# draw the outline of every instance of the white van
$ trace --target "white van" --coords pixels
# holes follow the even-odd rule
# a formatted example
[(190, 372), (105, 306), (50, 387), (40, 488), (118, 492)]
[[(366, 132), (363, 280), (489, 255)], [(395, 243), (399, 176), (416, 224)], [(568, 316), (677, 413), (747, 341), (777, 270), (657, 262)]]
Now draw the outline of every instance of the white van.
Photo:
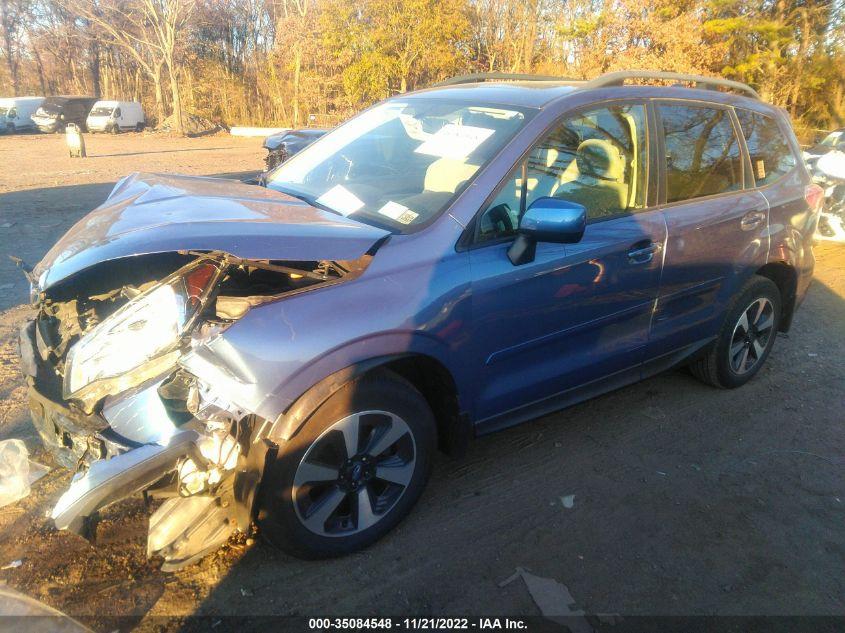
[(36, 128), (31, 116), (44, 101), (44, 97), (15, 97), (11, 98), (0, 99), (0, 132), (13, 133), (23, 130), (32, 129)]
[(89, 113), (86, 122), (87, 129), (91, 132), (109, 132), (116, 133), (129, 130), (141, 131), (145, 124), (145, 117), (140, 103), (133, 101), (120, 101), (102, 100), (96, 102)]

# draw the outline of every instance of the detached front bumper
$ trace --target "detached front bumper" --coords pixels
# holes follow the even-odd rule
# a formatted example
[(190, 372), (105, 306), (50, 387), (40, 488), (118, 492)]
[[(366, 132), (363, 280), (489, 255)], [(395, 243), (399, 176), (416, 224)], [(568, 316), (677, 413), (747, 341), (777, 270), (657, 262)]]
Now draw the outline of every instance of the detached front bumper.
[[(52, 399), (39, 390), (39, 384), (48, 384), (46, 363), (39, 354), (34, 322), (30, 321), (20, 329), (21, 367), (27, 379), (32, 420), (45, 445), (61, 465), (75, 472), (72, 483), (58, 501), (51, 514), (57, 528), (70, 530), (88, 538), (94, 537), (98, 512), (116, 501), (140, 492), (167, 499), (151, 516), (147, 555), (160, 555), (166, 560), (162, 570), (173, 570), (192, 562), (225, 542), (234, 529), (247, 530), (251, 522), (255, 496), (269, 449), (267, 443), (252, 447), (247, 457), (241, 456), (239, 443), (222, 428), (215, 435), (206, 424), (196, 418), (155, 439), (145, 440), (131, 433), (147, 429), (147, 420), (162, 415), (155, 407), (149, 406), (149, 399), (156, 395), (155, 386), (124, 392), (123, 407), (87, 414), (72, 405)], [(123, 431), (136, 440), (122, 436)]]

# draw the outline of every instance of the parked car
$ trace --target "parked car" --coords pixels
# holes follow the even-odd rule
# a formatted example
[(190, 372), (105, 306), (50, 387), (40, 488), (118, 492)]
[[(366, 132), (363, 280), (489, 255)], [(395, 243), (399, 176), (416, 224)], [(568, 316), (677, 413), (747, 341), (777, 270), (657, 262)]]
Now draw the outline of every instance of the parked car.
[(34, 129), (35, 124), (31, 117), (36, 110), (44, 101), (44, 97), (13, 97), (15, 98), (0, 99), (0, 132), (5, 132), (11, 134), (21, 131)]
[[(169, 568), (188, 563), (255, 521), (267, 541), (301, 557), (324, 557), (355, 551), (383, 536), (406, 515), (422, 493), (437, 448), (460, 454), (471, 437), (526, 421), (685, 363), (707, 384), (734, 389), (750, 381), (768, 358), (779, 331), (787, 331), (810, 282), (814, 263), (812, 242), (823, 192), (812, 183), (786, 115), (741, 83), (669, 73), (612, 73), (591, 81), (484, 83), (485, 77), (470, 77), (382, 102), (319, 139), (270, 174), (265, 188), (206, 178), (136, 174), (117, 182), (106, 203), (72, 228), (30, 273), (35, 318), (22, 329), (21, 348), (33, 419), (46, 446), (77, 475), (51, 513), (57, 527), (86, 533), (102, 507), (136, 491), (165, 499), (151, 516), (147, 552), (163, 556)], [(625, 84), (639, 78), (694, 82), (699, 88)]]
[(86, 119), (90, 110), (97, 99), (93, 97), (75, 96), (57, 96), (55, 97), (47, 97), (32, 117), (39, 130), (46, 133), (63, 132), (68, 123), (75, 123), (80, 129), (85, 130)]
[(312, 143), (325, 134), (329, 130), (318, 128), (305, 128), (294, 130), (289, 130), (268, 136), (262, 146), (269, 152), (265, 158), (266, 172), (270, 171), (301, 150)]
[(115, 101), (104, 100), (95, 102), (87, 117), (86, 126), (90, 132), (103, 132), (118, 133), (122, 131), (142, 131), (145, 125), (145, 118), (141, 103), (133, 101)]

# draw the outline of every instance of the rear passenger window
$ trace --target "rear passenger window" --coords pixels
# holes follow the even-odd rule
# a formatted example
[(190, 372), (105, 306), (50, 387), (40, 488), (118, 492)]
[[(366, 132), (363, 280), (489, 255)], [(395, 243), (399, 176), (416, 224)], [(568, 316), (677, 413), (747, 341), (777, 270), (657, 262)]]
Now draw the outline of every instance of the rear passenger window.
[(743, 181), (741, 153), (728, 110), (699, 106), (677, 105), (660, 105), (659, 110), (665, 137), (667, 180), (667, 202), (674, 202), (738, 190), (742, 188)]
[(736, 111), (752, 164), (752, 170), (757, 186), (762, 186), (775, 181), (792, 169), (797, 164), (791, 148), (775, 120), (771, 117), (747, 110), (737, 109)]

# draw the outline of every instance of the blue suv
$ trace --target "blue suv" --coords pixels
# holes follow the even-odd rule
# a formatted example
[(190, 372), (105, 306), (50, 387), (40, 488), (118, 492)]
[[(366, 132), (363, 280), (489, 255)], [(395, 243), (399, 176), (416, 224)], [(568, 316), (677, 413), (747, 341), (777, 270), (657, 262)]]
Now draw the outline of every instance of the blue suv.
[[(372, 543), (398, 523), (421, 495), (436, 448), (460, 453), (473, 436), (507, 427), (686, 363), (700, 379), (719, 388), (738, 388), (757, 374), (808, 288), (814, 265), (812, 242), (823, 192), (811, 182), (785, 112), (761, 101), (748, 85), (669, 73), (614, 73), (586, 82), (506, 76), (469, 76), (379, 103), (315, 142), (266, 176), (265, 188), (216, 179), (137, 174), (121, 180), (103, 205), (78, 222), (29, 274), (37, 316), (21, 331), (22, 366), (29, 382), (32, 417), (47, 447), (77, 475), (52, 512), (57, 527), (93, 534), (98, 510), (137, 491), (161, 500), (150, 520), (148, 551), (171, 569), (191, 562), (228, 538), (233, 530), (257, 530), (273, 544), (302, 557), (344, 554)], [(643, 77), (664, 85), (630, 85)]]

